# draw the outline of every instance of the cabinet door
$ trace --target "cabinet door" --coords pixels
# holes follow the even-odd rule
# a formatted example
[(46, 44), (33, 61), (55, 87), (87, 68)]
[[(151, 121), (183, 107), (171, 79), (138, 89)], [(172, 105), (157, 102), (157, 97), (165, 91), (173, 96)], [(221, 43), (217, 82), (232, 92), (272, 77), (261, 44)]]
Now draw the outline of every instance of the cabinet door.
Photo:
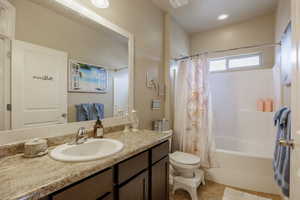
[(151, 149), (152, 154), (150, 155), (152, 155), (151, 160), (152, 160), (151, 164), (153, 164), (160, 160), (161, 159), (167, 156), (168, 156), (169, 152), (169, 141), (167, 141), (165, 142), (160, 144)]
[(166, 157), (165, 158), (161, 160), (152, 166), (151, 187), (151, 199), (154, 200), (165, 200), (169, 199), (169, 159), (170, 158)]
[(124, 185), (119, 188), (119, 200), (148, 200), (148, 195), (149, 197), (148, 190), (148, 171), (145, 171), (145, 172), (134, 178)]
[(129, 158), (129, 159), (122, 162), (117, 165), (117, 171), (118, 169), (117, 176), (117, 184), (122, 184), (134, 176), (138, 174), (149, 167), (149, 152), (147, 151), (145, 152), (140, 154), (136, 156)]

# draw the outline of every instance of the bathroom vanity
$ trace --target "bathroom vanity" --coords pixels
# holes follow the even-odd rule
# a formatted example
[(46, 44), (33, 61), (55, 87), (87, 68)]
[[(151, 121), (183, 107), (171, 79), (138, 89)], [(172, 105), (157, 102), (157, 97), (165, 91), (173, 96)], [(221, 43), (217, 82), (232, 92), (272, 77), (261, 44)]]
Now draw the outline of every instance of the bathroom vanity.
[(168, 140), (154, 147), (117, 164), (107, 169), (101, 171), (95, 174), (69, 186), (58, 191), (42, 199), (43, 200), (51, 199), (54, 200), (80, 200), (84, 199), (103, 200), (111, 200), (115, 199), (124, 200), (146, 200), (150, 199), (159, 200), (163, 200), (168, 199), (168, 177), (169, 163), (168, 158), (169, 144)]
[(163, 200), (168, 199), (169, 192), (168, 185), (169, 158), (168, 160), (170, 133), (161, 133), (145, 130), (135, 132), (123, 133), (122, 131), (106, 134), (104, 137), (120, 141), (124, 144), (123, 150), (112, 156), (94, 161), (82, 162), (73, 162), (75, 163), (56, 161), (48, 156), (30, 159), (25, 158), (20, 154), (6, 157), (1, 159), (0, 176), (0, 181), (9, 183), (10, 187), (5, 184), (0, 184), (0, 199), (13, 200), (71, 200), (150, 200)]

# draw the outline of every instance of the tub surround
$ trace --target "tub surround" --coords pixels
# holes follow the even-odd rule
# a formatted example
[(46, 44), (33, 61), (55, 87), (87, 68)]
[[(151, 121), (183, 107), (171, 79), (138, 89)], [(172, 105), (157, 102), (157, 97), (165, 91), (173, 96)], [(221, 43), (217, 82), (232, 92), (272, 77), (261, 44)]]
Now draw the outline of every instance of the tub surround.
[[(111, 133), (105, 135), (105, 138), (115, 139), (121, 141), (124, 145), (124, 149), (120, 152), (110, 157), (94, 161), (87, 162), (71, 163), (56, 161), (50, 158), (49, 155), (42, 157), (30, 159), (22, 157), (22, 154), (18, 154), (11, 156), (2, 157), (0, 160), (0, 180), (3, 183), (0, 187), (0, 199), (13, 200), (21, 199), (24, 200), (33, 200), (38, 199), (61, 189), (65, 187), (103, 170), (146, 150), (169, 139), (172, 134), (168, 133), (160, 133), (147, 130), (139, 130), (141, 131), (124, 133), (120, 131)], [(69, 136), (67, 140), (73, 138)], [(53, 144), (57, 144), (55, 141)]]

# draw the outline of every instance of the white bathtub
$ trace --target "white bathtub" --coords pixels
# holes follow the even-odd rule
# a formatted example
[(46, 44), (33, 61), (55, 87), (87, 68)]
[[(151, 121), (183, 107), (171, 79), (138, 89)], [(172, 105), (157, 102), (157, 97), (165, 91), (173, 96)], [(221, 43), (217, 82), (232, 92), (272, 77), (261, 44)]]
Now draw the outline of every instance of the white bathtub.
[(274, 90), (273, 75), (272, 69), (265, 70), (258, 70), (223, 73), (214, 73), (210, 77), (212, 96), (213, 120), (213, 132), (216, 138), (217, 154), (220, 166), (219, 168), (209, 170), (209, 178), (217, 182), (228, 185), (251, 190), (269, 193), (279, 193), (273, 178), (272, 160), (274, 149), (276, 131), (274, 127), (273, 117), (274, 113), (256, 111), (256, 101), (261, 98), (275, 98)]
[[(219, 168), (216, 168), (208, 170), (208, 179), (218, 183), (231, 186), (249, 190), (267, 193), (276, 194), (280, 194), (277, 186), (274, 181), (273, 175), (272, 164), (273, 146), (270, 142), (270, 145), (259, 145), (254, 143), (242, 141), (237, 141), (233, 139), (217, 138), (216, 141), (218, 149), (217, 152), (217, 157), (219, 164)], [(231, 149), (229, 150), (223, 150), (225, 149)]]
[[(270, 138), (264, 138), (258, 135), (262, 133), (258, 133), (253, 139), (249, 139), (249, 137), (241, 137), (242, 134), (239, 135), (239, 137), (232, 137), (216, 136), (216, 147), (222, 152), (226, 151), (227, 152), (233, 153), (236, 155), (244, 155), (252, 157), (257, 157), (261, 158), (272, 159), (273, 158), (275, 139), (275, 134), (273, 131), (273, 138), (269, 137)], [(251, 134), (254, 135), (256, 134)]]

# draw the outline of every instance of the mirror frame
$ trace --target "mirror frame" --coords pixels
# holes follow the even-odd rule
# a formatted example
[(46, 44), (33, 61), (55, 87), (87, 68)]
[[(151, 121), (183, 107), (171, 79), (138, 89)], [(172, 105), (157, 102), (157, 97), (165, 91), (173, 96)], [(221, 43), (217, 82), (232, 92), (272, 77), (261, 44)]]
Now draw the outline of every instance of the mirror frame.
[[(129, 112), (134, 109), (134, 35), (128, 31), (113, 23), (103, 17), (99, 15), (94, 11), (75, 1), (67, 0), (52, 0), (53, 2), (70, 10), (76, 13), (81, 16), (93, 21), (94, 22), (119, 34), (128, 39), (128, 59), (129, 81), (129, 93), (128, 98), (129, 106)], [(91, 128), (96, 121), (86, 121), (84, 122), (74, 122), (62, 124), (58, 124), (40, 127), (25, 128), (19, 129), (15, 129), (0, 131), (0, 146), (13, 143), (24, 141), (29, 139), (39, 137), (39, 138), (52, 137), (73, 133), (77, 131), (79, 127)], [(123, 125), (131, 123), (130, 119), (127, 117), (121, 116), (123, 117), (115, 117), (107, 118), (103, 119), (103, 123), (105, 127), (109, 127)]]

